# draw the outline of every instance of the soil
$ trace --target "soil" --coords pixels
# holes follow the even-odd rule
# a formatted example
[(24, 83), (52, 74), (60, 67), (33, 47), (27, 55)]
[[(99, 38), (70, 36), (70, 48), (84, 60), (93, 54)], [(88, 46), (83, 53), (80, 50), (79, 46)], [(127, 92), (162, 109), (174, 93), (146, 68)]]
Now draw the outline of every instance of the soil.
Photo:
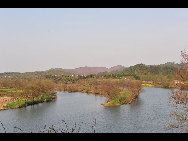
[(11, 102), (12, 102), (12, 97), (0, 97), (0, 110), (4, 110), (5, 109), (4, 106)]

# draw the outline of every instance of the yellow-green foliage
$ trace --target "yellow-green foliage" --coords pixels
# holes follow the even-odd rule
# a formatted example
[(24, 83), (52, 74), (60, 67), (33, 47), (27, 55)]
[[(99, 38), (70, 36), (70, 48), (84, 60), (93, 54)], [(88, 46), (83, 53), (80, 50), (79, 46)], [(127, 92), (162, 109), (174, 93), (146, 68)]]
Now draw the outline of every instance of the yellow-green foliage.
[(153, 87), (155, 85), (149, 84), (142, 84), (143, 87)]
[(12, 97), (20, 95), (22, 92), (23, 94), (23, 90), (21, 90), (13, 88), (6, 89), (0, 88), (0, 96), (7, 96)]

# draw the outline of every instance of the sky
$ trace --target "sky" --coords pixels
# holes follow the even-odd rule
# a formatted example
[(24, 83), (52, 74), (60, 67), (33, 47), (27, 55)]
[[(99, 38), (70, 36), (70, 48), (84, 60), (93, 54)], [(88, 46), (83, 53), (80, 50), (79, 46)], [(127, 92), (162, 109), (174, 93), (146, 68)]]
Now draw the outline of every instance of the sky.
[(181, 62), (180, 51), (185, 49), (188, 50), (188, 9), (186, 8), (134, 8), (0, 8), (0, 73), (5, 72), (22, 72), (43, 71), (52, 68), (65, 68), (63, 69), (82, 67), (86, 66), (93, 67), (111, 67), (117, 65), (122, 65), (126, 67), (132, 66), (141, 63), (148, 65), (160, 64), (168, 62)]

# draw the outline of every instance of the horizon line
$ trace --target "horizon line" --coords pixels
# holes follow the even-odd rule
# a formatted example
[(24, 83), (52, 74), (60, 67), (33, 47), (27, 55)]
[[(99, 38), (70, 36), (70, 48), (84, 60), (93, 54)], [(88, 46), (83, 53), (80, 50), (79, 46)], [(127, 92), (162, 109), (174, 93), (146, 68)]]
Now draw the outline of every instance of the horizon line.
[[(1, 73), (24, 73), (37, 72), (41, 72), (46, 71), (52, 69), (62, 69), (67, 70), (71, 69), (69, 70), (75, 69), (87, 67), (91, 67), (89, 68), (94, 67), (96, 68), (97, 67), (99, 68), (100, 66), (90, 66), (86, 65), (84, 66), (72, 68), (68, 68), (54, 67), (48, 68), (50, 69), (42, 70), (28, 71), (23, 72), (15, 71), (8, 71), (0, 72)], [(116, 66), (121, 66), (126, 68), (140, 64), (143, 64), (147, 66), (152, 65), (161, 65), (161, 63), (159, 64), (151, 64), (137, 63), (138, 64), (128, 66), (120, 65), (115, 65), (111, 67), (106, 67), (102, 66), (101, 67), (109, 69)], [(174, 61), (170, 62), (162, 63), (163, 64), (169, 63), (180, 64), (180, 63)]]

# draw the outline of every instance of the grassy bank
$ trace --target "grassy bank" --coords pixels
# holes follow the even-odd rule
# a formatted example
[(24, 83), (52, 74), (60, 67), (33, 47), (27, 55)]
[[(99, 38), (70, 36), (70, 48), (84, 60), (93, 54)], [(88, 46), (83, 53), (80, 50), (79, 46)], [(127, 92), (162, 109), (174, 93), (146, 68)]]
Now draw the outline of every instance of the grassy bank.
[[(124, 104), (131, 103), (140, 92), (142, 88), (141, 83), (141, 81), (132, 79), (116, 79), (108, 78), (110, 79), (98, 78), (90, 78), (80, 79), (75, 82), (67, 83), (62, 82), (56, 83), (55, 84), (52, 80), (42, 79), (36, 79), (32, 78), (34, 79), (21, 79), (15, 80), (17, 79), (1, 81), (1, 85), (5, 87), (1, 90), (0, 88), (0, 101), (3, 103), (0, 103), (1, 106), (0, 109), (9, 109), (18, 108), (30, 105), (52, 100), (56, 97), (55, 91), (58, 90), (58, 91), (75, 92), (89, 93), (98, 95), (102, 95), (106, 97), (108, 99), (107, 103), (102, 106), (115, 106)], [(8, 102), (6, 101), (5, 101), (5, 97), (10, 98)]]
[(117, 95), (119, 96), (112, 98), (113, 99), (104, 104), (101, 104), (105, 107), (111, 107), (118, 106), (129, 103), (130, 101), (130, 93), (126, 92), (122, 92), (119, 94)]
[(53, 100), (55, 97), (52, 96), (48, 94), (43, 93), (45, 94), (42, 94), (42, 96), (38, 98), (30, 99), (25, 100), (27, 99), (24, 100), (24, 99), (13, 102), (8, 103), (4, 108), (7, 109), (12, 109), (24, 107), (31, 105), (32, 105), (45, 102)]
[(50, 101), (56, 98), (55, 88), (55, 84), (52, 80), (42, 79), (37, 79), (33, 78), (31, 79), (17, 79), (1, 80), (0, 97), (0, 110), (10, 109), (24, 107), (26, 106), (44, 102), (46, 101)]
[(41, 96), (37, 97), (30, 97), (24, 98), (23, 95), (24, 97), (23, 92), (23, 90), (16, 89), (14, 88), (9, 88), (11, 89), (5, 88), (7, 89), (0, 88), (0, 110), (11, 109), (19, 108), (24, 107), (31, 105), (32, 105), (45, 102), (50, 101), (56, 98), (56, 96), (54, 95), (43, 93), (38, 94)]
[[(165, 81), (142, 81), (142, 86), (145, 87), (156, 87), (161, 88), (172, 89), (176, 89), (180, 88), (181, 89), (183, 88), (184, 90), (188, 90), (188, 82), (186, 81), (179, 81), (171, 80), (167, 80)], [(179, 82), (179, 85), (178, 83), (176, 84), (175, 82)]]

